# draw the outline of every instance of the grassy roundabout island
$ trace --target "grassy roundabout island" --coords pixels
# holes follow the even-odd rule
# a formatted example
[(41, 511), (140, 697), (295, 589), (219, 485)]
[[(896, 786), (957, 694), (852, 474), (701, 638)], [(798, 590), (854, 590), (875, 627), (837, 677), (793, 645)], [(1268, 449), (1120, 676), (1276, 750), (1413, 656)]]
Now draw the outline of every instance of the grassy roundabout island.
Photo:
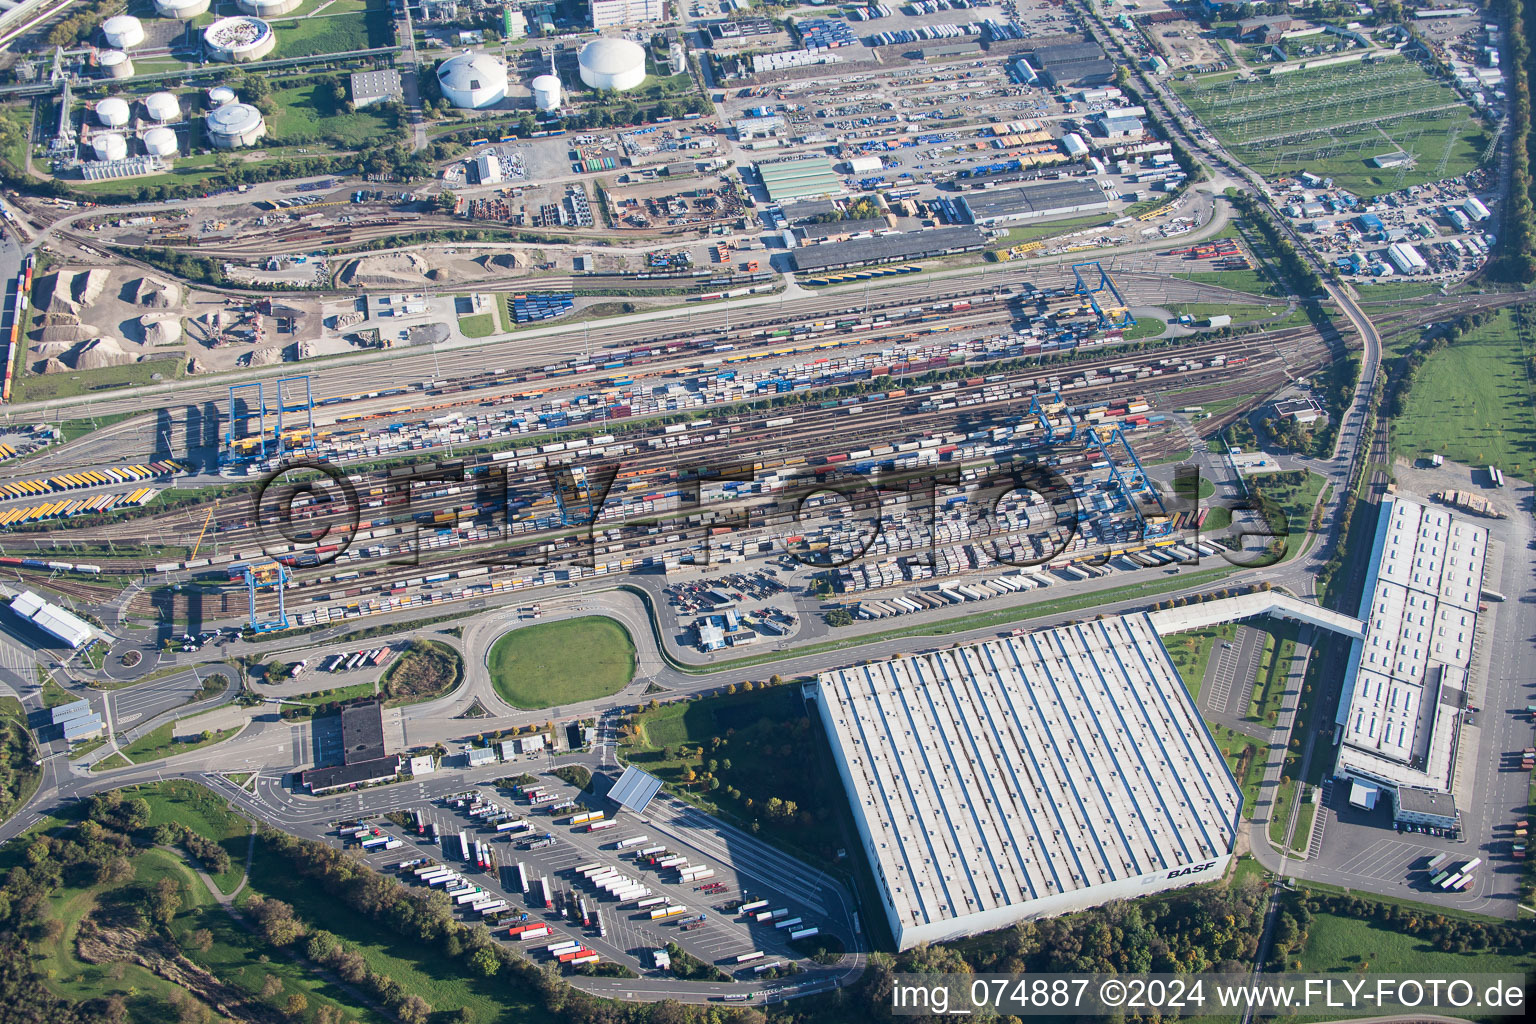
[(494, 687), (503, 700), (519, 708), (534, 709), (585, 701), (613, 694), (624, 688), (634, 676), (636, 663), (635, 646), (627, 630), (615, 620), (597, 615), (514, 629), (500, 636), (492, 646), (487, 661)]

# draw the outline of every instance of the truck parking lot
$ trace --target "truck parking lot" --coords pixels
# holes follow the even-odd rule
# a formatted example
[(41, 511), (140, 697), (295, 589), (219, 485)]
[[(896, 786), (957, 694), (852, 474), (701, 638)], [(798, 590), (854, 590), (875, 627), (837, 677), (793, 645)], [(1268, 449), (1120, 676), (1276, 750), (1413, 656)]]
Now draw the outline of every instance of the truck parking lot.
[[(655, 971), (653, 953), (671, 943), (727, 975), (759, 979), (763, 965), (796, 961), (789, 934), (839, 928), (814, 880), (803, 880), (807, 870), (771, 848), (663, 795), (652, 802), (644, 816), (593, 808), (600, 801), (546, 775), (536, 784), (514, 789), (488, 783), (404, 812), (408, 824), (345, 822), (336, 833), (377, 869), (395, 872), (403, 882), (448, 891), (461, 918), (489, 923), (499, 940), (515, 943), (536, 960), (584, 961), (583, 951), (641, 972)], [(768, 905), (763, 923), (735, 912), (742, 903)], [(764, 955), (739, 962), (737, 958), (755, 951)]]

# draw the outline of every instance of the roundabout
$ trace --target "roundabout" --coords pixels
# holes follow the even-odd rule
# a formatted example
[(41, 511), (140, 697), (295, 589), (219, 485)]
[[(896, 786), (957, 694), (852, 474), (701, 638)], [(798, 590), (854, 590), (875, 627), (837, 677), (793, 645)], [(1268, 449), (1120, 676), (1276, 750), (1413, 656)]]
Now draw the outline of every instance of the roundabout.
[(599, 614), (514, 628), (502, 634), (492, 643), (486, 657), (486, 667), (497, 696), (515, 708), (538, 709), (592, 700), (620, 692), (634, 679), (636, 667), (636, 647), (628, 629), (616, 620)]

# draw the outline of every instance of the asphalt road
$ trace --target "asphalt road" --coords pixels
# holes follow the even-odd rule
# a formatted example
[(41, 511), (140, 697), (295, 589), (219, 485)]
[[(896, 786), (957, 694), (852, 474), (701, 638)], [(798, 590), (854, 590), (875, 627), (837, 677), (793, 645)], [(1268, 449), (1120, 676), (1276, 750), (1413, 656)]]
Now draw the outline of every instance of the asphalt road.
[[(46, 758), (40, 795), (21, 813), (0, 827), (0, 841), (12, 837), (62, 802), (134, 781), (179, 776), (201, 779), (226, 794), (241, 811), (295, 834), (323, 840), (335, 819), (409, 806), (506, 772), (506, 765), (472, 772), (447, 771), (426, 780), (321, 799), (297, 795), (284, 785), (282, 776), (328, 750), (325, 728), (281, 722), (269, 707), (252, 714), (239, 735), (215, 748), (114, 772), (87, 773), (57, 757)], [(931, 647), (936, 640), (908, 637), (820, 653), (793, 655), (773, 664), (743, 668), (726, 665), (705, 675), (681, 671), (658, 649), (645, 606), (628, 592), (603, 592), (596, 581), (544, 601), (544, 621), (601, 611), (624, 622), (636, 640), (641, 664), (636, 684), (614, 697), (547, 711), (511, 709), (496, 697), (483, 660), (469, 659), (465, 685), (436, 701), (390, 712), (385, 727), (406, 747), (453, 741), (486, 729), (596, 715), (635, 700), (650, 680), (680, 694), (702, 692), (774, 673), (790, 676)], [(837, 900), (812, 870), (696, 811), (665, 806), (647, 824), (753, 876), (771, 876), (832, 916)], [(382, 382), (466, 372), (502, 361), (537, 361), (545, 350), (570, 349), (572, 330), (555, 328), (521, 334), (517, 343), (481, 342), (419, 354), (356, 357), (334, 375), (356, 388)], [(1525, 799), (1522, 773), (1496, 770), (1504, 751), (1528, 744), (1530, 730), (1505, 709), (1490, 707), (1482, 717), (1477, 744), (1465, 753), (1476, 776), (1493, 775), (1487, 799), (1468, 809), (1468, 834), (1482, 844), (1496, 818)], [(734, 309), (777, 305), (805, 316), (857, 304), (857, 289), (739, 300), (729, 306), (638, 314), (604, 322), (604, 340), (619, 345), (656, 333), (658, 323), (697, 327), (724, 323)], [(1330, 294), (1365, 341), (1361, 383), (1343, 424), (1333, 458), (1309, 466), (1339, 484), (1362, 453), (1360, 432), (1379, 368), (1381, 339), (1350, 294), (1329, 287)], [(1498, 637), (1520, 640), (1494, 645), (1488, 667), (1498, 687), (1516, 679), (1536, 631), (1536, 609), (1523, 586), (1496, 615)], [(152, 395), (174, 393), (177, 401), (218, 400), (232, 376), (207, 387), (145, 388), (99, 400), (69, 399), (44, 405), (101, 413), (138, 409)], [(1317, 566), (1338, 539), (1331, 536), (1317, 543), (1310, 554), (1273, 569), (1237, 570), (1223, 583), (1228, 586), (1263, 581), (1307, 595)], [(1357, 873), (1324, 862), (1289, 863), (1274, 853), (1262, 829), (1253, 830), (1253, 850), (1265, 866), (1381, 892), (1382, 878), (1364, 867)], [(593, 984), (591, 990), (635, 998), (707, 998), (708, 990), (668, 980), (608, 981)], [(464, 649), (482, 652), (501, 631), (523, 624), (512, 607), (488, 605), (476, 619), (464, 621)], [(143, 718), (170, 709), (179, 675), (155, 682), (142, 698), (131, 690), (112, 694), (111, 703)], [(920, 299), (944, 287), (947, 280), (977, 273), (969, 267), (881, 290), (880, 298)], [(1505, 580), (1529, 583), (1527, 522), (1525, 543), (1506, 546)], [(1040, 626), (1087, 615), (1144, 607), (1149, 598), (1138, 598), (1036, 619)], [(1468, 895), (1469, 908), (1494, 913), (1512, 912), (1490, 881)], [(11, 665), (12, 644), (0, 644), (0, 681), (23, 693), (26, 665)], [(218, 773), (244, 770), (259, 771), (253, 792), (242, 791)], [(1023, 265), (988, 274), (995, 282), (1036, 277), (1040, 268)], [(476, 699), (493, 711), (493, 718), (469, 721), (453, 718)], [(1344, 488), (1333, 486), (1322, 521), (1335, 524)], [(995, 626), (941, 636), (945, 645), (996, 633)], [(303, 643), (315, 649), (356, 623), (307, 638)], [(1206, 143), (1184, 140), (1223, 165), (1236, 166)], [(1249, 187), (1242, 173), (1206, 185)], [(904, 627), (938, 619), (914, 614), (893, 624)], [(1091, 589), (1063, 584), (1044, 599)], [(0, 262), (20, 255), (0, 247)], [(1107, 581), (1118, 586), (1133, 580), (1115, 575)], [(1001, 598), (979, 610), (1008, 607)], [(1185, 589), (1188, 594), (1211, 589), (1206, 584)], [(860, 636), (857, 626), (838, 638)]]

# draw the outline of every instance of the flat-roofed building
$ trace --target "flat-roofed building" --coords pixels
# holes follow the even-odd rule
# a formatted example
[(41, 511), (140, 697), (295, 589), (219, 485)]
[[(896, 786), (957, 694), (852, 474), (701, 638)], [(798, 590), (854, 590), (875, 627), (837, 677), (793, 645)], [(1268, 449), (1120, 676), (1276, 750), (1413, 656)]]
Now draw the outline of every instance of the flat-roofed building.
[(1366, 623), (1364, 637), (1354, 642), (1336, 720), (1342, 731), (1336, 774), (1378, 783), (1395, 794), (1415, 790), (1448, 795), (1453, 790), (1456, 755), (1467, 694), (1489, 531), (1439, 509), (1399, 497), (1383, 503), (1359, 617)]
[(955, 200), (973, 224), (986, 226), (1110, 209), (1110, 201), (1101, 188), (1091, 179), (1065, 179), (1012, 187), (972, 192)]
[(403, 96), (402, 81), (398, 70), (392, 68), (351, 73), (350, 81), (353, 104), (357, 109), (380, 103), (401, 100)]
[(592, 0), (591, 7), (592, 27), (597, 30), (624, 25), (632, 25), (658, 21), (665, 17), (666, 7), (662, 0)]
[(1454, 799), (1450, 794), (1428, 792), (1416, 789), (1399, 788), (1396, 792), (1394, 819), (1400, 823), (1410, 825), (1424, 825), (1432, 828), (1453, 829), (1457, 824), (1457, 813)]
[(387, 754), (384, 738), (381, 703), (375, 701), (343, 708), (341, 714), (342, 764), (312, 768), (301, 773), (301, 782), (313, 795), (353, 786), (367, 785), (396, 778), (400, 770), (401, 756)]
[(70, 720), (87, 717), (92, 714), (89, 700), (81, 699), (66, 704), (54, 706), (50, 711), (51, 724), (62, 725)]
[(793, 250), (792, 261), (797, 272), (827, 272), (846, 268), (922, 259), (962, 252), (975, 251), (985, 248), (986, 238), (978, 228), (968, 227), (948, 227), (850, 238), (844, 241), (831, 241)]
[(1114, 81), (1115, 67), (1098, 44), (1086, 41), (1040, 47), (1033, 51), (1031, 64), (1045, 82), (1054, 87), (1090, 86), (1109, 84)]
[(1147, 616), (1136, 613), (821, 674), (806, 690), (815, 697), (898, 948), (959, 937), (1219, 877), (1231, 856), (1240, 817), (1242, 795)]

